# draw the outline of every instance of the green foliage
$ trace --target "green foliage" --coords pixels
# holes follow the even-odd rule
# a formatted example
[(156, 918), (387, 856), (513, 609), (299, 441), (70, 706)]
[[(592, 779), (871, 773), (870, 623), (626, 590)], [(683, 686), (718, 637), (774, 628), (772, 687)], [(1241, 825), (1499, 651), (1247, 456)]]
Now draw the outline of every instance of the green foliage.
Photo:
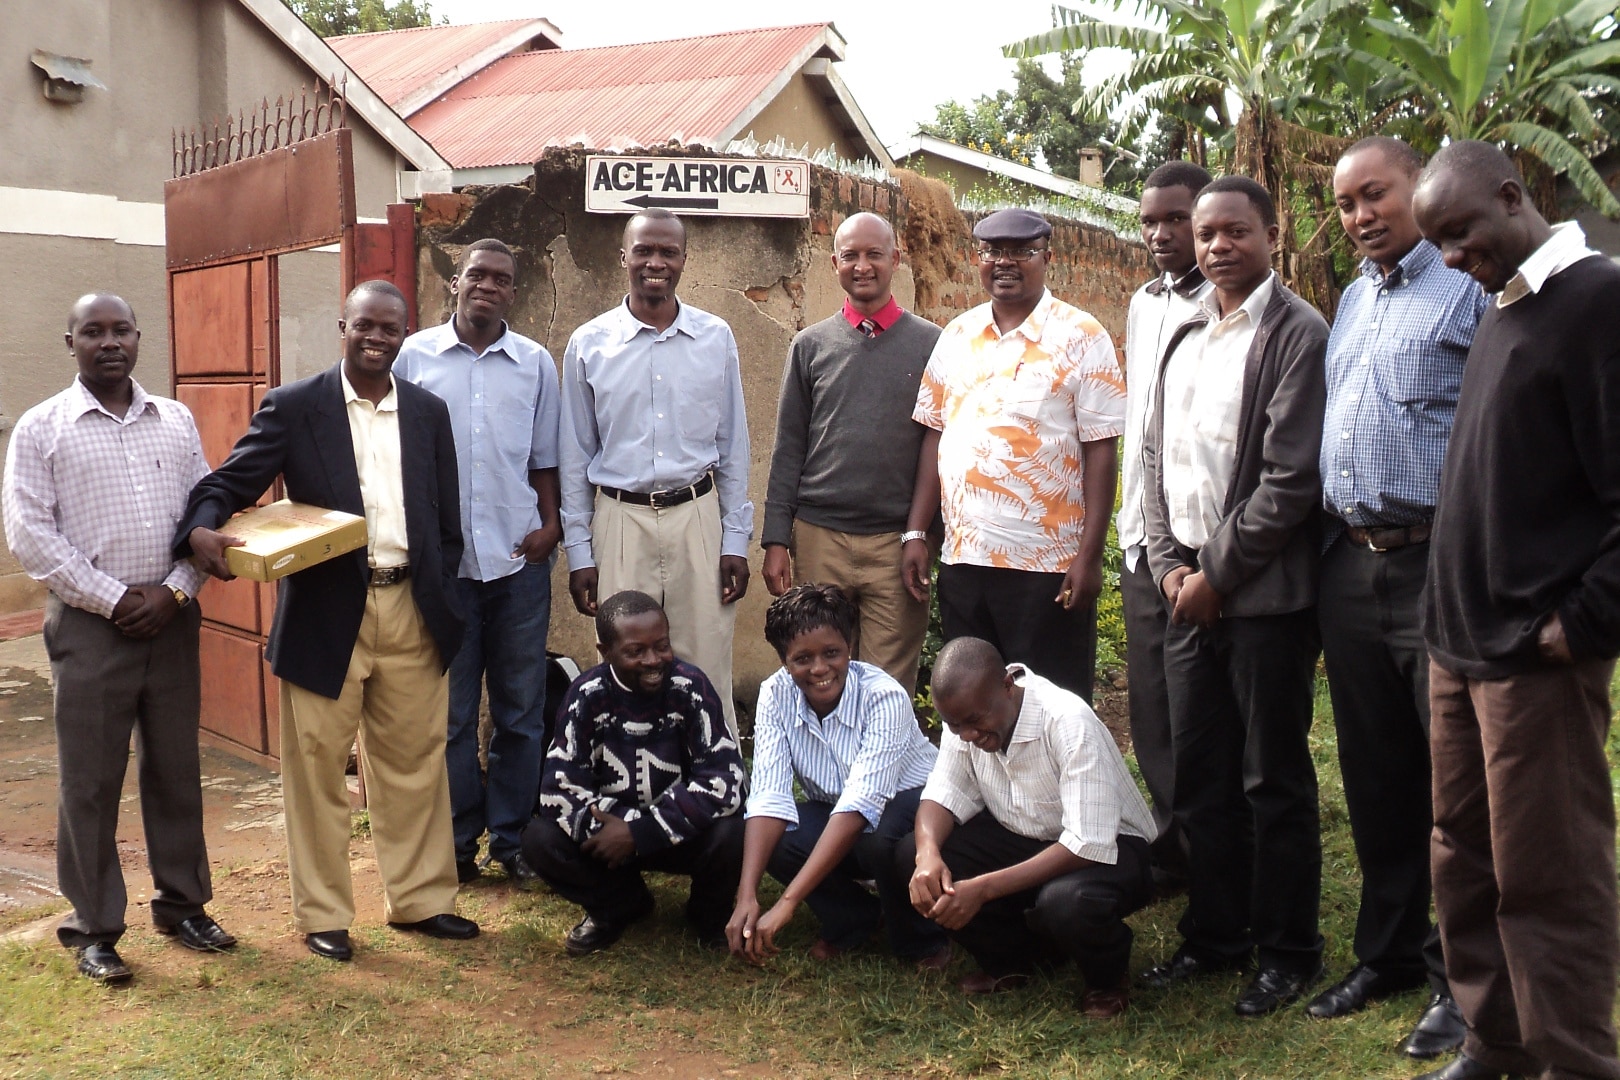
[(336, 36), (429, 26), (433, 23), (429, 0), (337, 0), (287, 0), (290, 7), (313, 30), (323, 38)]
[[(966, 105), (953, 99), (936, 107), (935, 122), (920, 125), (919, 132), (1026, 165), (1034, 165), (1037, 157), (1043, 158), (1047, 169), (1058, 176), (1079, 179), (1079, 150), (1088, 147), (1108, 148), (1114, 145), (1115, 126), (1109, 119), (1089, 120), (1077, 117), (1070, 106), (1083, 89), (1080, 58), (1066, 55), (1061, 61), (1061, 78), (1055, 78), (1033, 60), (1020, 60), (1015, 71), (1015, 89), (978, 97)], [(1136, 177), (1130, 163), (1116, 156), (1105, 173), (1105, 183), (1129, 185)]]

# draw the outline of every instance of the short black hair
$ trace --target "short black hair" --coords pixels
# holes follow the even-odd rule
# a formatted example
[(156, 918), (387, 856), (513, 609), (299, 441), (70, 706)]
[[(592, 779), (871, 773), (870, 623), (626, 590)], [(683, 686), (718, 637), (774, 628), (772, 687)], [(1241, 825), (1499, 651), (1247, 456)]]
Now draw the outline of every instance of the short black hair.
[(396, 285), (384, 279), (372, 279), (358, 283), (344, 299), (343, 310), (346, 316), (352, 302), (361, 295), (370, 294), (388, 296), (398, 301), (408, 314), (409, 304), (404, 294)]
[(516, 264), (516, 258), (511, 248), (501, 240), (494, 238), (482, 238), (468, 245), (463, 252), (457, 270), (458, 274), (467, 267), (474, 253), (480, 251), (492, 251), (504, 255), (512, 260), (515, 272)]
[(1526, 186), (1522, 175), (1509, 156), (1499, 147), (1492, 143), (1476, 140), (1460, 140), (1449, 143), (1435, 154), (1423, 172), (1420, 183), (1446, 173), (1459, 172), (1476, 182), (1485, 182), (1493, 189), (1499, 189), (1502, 183), (1512, 181), (1525, 191)]
[(859, 617), (857, 607), (838, 586), (806, 583), (792, 588), (771, 603), (765, 615), (765, 638), (784, 661), (791, 642), (801, 635), (828, 626), (841, 635), (847, 644), (853, 645)]
[(612, 646), (618, 638), (618, 623), (623, 620), (654, 612), (665, 616), (664, 610), (658, 601), (646, 593), (634, 590), (624, 590), (609, 597), (599, 604), (595, 618), (598, 641), (605, 646)]
[(1254, 179), (1240, 175), (1230, 175), (1213, 180), (1198, 193), (1198, 198), (1214, 194), (1234, 193), (1244, 195), (1259, 214), (1265, 226), (1270, 227), (1279, 224), (1275, 203), (1268, 191)]
[(138, 320), (135, 315), (132, 305), (123, 297), (111, 292), (93, 292), (80, 297), (70, 308), (67, 320), (67, 331), (70, 335), (74, 331), (78, 321), (76, 315), (81, 305), (100, 300), (107, 299), (116, 300), (123, 305), (129, 313), (131, 323), (138, 327)]
[(959, 637), (947, 642), (938, 653), (932, 669), (931, 690), (935, 698), (948, 697), (980, 685), (993, 674), (998, 680), (1006, 675), (1005, 661), (998, 649), (989, 641), (974, 637)]
[(683, 251), (687, 241), (687, 228), (685, 222), (677, 215), (666, 208), (654, 206), (639, 211), (627, 221), (622, 236), (621, 243), (627, 244), (627, 238), (632, 227), (637, 220), (673, 221), (678, 225), (681, 231)]
[(1149, 189), (1182, 186), (1195, 198), (1212, 180), (1211, 174), (1205, 169), (1195, 163), (1182, 160), (1173, 160), (1160, 165), (1151, 172), (1144, 182), (1144, 191)]
[(1388, 162), (1395, 165), (1411, 177), (1416, 177), (1424, 169), (1424, 160), (1421, 154), (1407, 142), (1390, 136), (1375, 135), (1362, 138), (1348, 147), (1340, 157), (1341, 161), (1363, 150), (1376, 149), (1382, 153)]

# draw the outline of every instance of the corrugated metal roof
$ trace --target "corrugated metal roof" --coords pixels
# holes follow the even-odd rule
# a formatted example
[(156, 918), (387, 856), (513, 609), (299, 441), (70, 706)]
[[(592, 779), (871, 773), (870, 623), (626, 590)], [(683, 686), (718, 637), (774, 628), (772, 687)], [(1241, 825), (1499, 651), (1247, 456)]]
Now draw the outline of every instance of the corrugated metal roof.
[(521, 19), (505, 21), (451, 26), (435, 26), (332, 37), (324, 39), (334, 52), (392, 107), (396, 107), (434, 79), (535, 20)]
[(533, 163), (547, 147), (578, 142), (596, 150), (665, 145), (672, 137), (684, 142), (712, 143), (796, 60), (828, 31), (829, 23), (818, 23), (601, 48), (529, 52), (499, 59), (410, 117), (411, 125), (457, 168)]

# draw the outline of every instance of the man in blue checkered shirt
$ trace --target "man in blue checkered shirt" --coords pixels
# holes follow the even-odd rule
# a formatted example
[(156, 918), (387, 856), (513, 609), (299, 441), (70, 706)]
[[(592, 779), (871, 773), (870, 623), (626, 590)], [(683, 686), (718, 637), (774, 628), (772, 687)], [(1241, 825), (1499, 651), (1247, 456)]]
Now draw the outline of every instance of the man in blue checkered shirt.
[(1363, 258), (1359, 275), (1342, 296), (1327, 350), (1327, 406), (1320, 460), (1327, 525), (1318, 608), (1346, 798), (1363, 881), (1354, 946), (1359, 965), (1309, 1004), (1308, 1013), (1321, 1019), (1349, 1015), (1372, 1001), (1429, 983), (1430, 1003), (1404, 1048), (1412, 1057), (1429, 1058), (1460, 1045), (1465, 1030), (1447, 983), (1438, 935), (1430, 919), (1429, 839), (1432, 826), (1429, 743), (1428, 660), (1420, 622), (1430, 526), (1466, 358), (1487, 298), (1470, 276), (1446, 267), (1437, 248), (1422, 237), (1411, 212), (1413, 192), (1423, 161), (1406, 143), (1376, 136), (1352, 145), (1335, 167), (1334, 193), (1343, 226)]

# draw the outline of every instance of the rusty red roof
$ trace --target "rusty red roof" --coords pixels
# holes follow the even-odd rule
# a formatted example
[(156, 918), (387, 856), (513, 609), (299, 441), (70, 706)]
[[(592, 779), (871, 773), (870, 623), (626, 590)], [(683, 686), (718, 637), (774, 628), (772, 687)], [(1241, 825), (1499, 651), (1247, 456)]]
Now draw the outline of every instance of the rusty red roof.
[[(494, 48), (501, 51), (486, 58), (485, 64), (514, 49), (527, 47), (535, 37), (539, 48), (553, 48), (560, 44), (560, 33), (544, 19), (521, 19), (453, 26), (436, 26), (331, 37), (324, 39), (337, 55), (395, 110), (411, 105), (410, 99), (457, 68)], [(407, 107), (401, 113), (408, 116), (411, 110)], [(473, 73), (465, 70), (462, 77)]]
[[(561, 49), (521, 53), (496, 60), (408, 118), (412, 126), (457, 168), (526, 164), (536, 161), (548, 146), (582, 143), (593, 150), (662, 145), (675, 139), (711, 145), (735, 135), (735, 123), (758, 112), (810, 58), (840, 58), (837, 33), (827, 22), (741, 31), (666, 41), (574, 50)], [(355, 70), (382, 92), (362, 65)]]

